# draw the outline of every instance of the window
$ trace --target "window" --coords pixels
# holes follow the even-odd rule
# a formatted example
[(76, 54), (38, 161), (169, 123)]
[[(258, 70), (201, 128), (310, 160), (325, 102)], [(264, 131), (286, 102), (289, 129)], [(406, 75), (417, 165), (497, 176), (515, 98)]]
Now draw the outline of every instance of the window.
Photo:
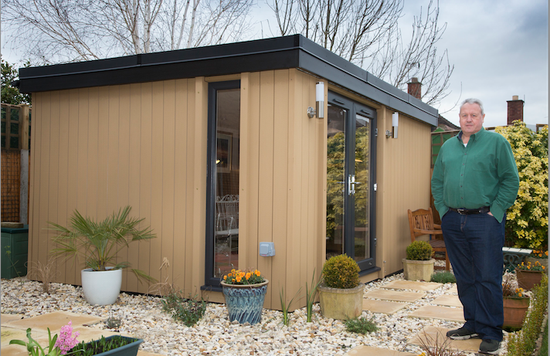
[(206, 238), (206, 285), (213, 286), (219, 286), (220, 278), (233, 268), (238, 269), (239, 237), (239, 174), (240, 152), (240, 81), (235, 81), (209, 83), (208, 138), (207, 215)]

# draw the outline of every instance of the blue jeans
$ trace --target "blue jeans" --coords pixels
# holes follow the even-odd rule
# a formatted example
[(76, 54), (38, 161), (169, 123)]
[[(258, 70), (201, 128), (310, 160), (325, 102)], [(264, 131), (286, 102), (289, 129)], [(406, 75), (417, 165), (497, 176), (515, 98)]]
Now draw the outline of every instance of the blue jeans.
[(464, 316), (466, 321), (464, 325), (468, 330), (476, 332), (482, 339), (502, 340), (503, 308), (502, 283), (503, 266), (504, 264), (502, 250), (504, 243), (504, 229), (506, 217), (500, 224), (493, 216), (486, 214), (461, 215), (456, 212), (448, 211), (442, 219), (442, 229), (449, 258), (456, 278), (459, 298), (463, 306)]

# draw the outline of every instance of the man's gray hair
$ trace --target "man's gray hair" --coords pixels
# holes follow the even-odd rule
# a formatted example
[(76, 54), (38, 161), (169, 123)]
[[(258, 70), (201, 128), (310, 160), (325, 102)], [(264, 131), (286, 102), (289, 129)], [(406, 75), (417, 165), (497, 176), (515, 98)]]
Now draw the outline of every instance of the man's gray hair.
[(464, 104), (478, 104), (481, 110), (481, 115), (484, 115), (484, 109), (481, 100), (474, 98), (469, 98), (465, 100), (464, 100), (460, 106), (460, 110)]

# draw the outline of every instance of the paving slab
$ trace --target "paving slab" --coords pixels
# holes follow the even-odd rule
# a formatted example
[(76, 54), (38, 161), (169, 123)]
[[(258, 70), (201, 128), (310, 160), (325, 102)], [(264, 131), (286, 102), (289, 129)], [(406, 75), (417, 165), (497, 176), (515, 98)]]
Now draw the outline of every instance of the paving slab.
[(24, 356), (28, 355), (28, 352), (27, 352), (25, 347), (18, 345), (2, 345), (1, 348), (1, 355), (4, 356)]
[[(17, 328), (6, 326), (1, 326), (1, 352), (2, 356), (9, 355), (19, 355), (23, 356), (28, 354), (26, 347), (19, 345), (9, 345), (10, 340), (15, 339), (26, 341), (24, 342), (28, 341), (26, 334), (26, 329)], [(48, 335), (46, 330), (37, 329), (33, 329), (31, 334), (33, 338), (41, 345), (47, 345), (49, 340)]]
[(446, 292), (449, 294), (454, 294), (458, 295), (457, 285), (456, 284), (452, 284), (454, 285)]
[(402, 352), (386, 349), (368, 346), (361, 345), (354, 348), (344, 355), (351, 356), (416, 356), (416, 354), (406, 352)]
[(363, 301), (363, 310), (367, 310), (376, 313), (392, 314), (408, 305), (407, 303), (382, 300), (376, 300), (365, 298)]
[(41, 329), (45, 330), (49, 327), (53, 334), (59, 332), (62, 326), (66, 325), (71, 320), (73, 327), (80, 325), (91, 325), (100, 322), (102, 319), (98, 317), (80, 314), (59, 311), (24, 319), (8, 321), (5, 325), (16, 328), (26, 329), (30, 327), (33, 329)]
[(137, 356), (166, 356), (162, 354), (158, 354), (145, 351), (139, 350), (138, 351)]
[(440, 345), (445, 342), (447, 346), (450, 350), (455, 350), (469, 352), (477, 352), (481, 343), (481, 339), (457, 340), (451, 340), (446, 337), (446, 333), (449, 329), (441, 327), (427, 326), (407, 342), (410, 344), (421, 346), (426, 343), (430, 346), (435, 346), (437, 341)]
[(3, 325), (6, 323), (8, 323), (15, 320), (20, 320), (24, 318), (24, 315), (22, 314), (1, 314), (0, 318), (0, 322), (2, 326)]
[[(89, 342), (93, 340), (98, 340), (102, 336), (106, 337), (114, 335), (121, 335), (120, 333), (114, 332), (108, 330), (104, 330), (97, 328), (82, 326), (78, 326), (73, 328), (73, 332), (79, 332), (79, 335), (77, 339), (80, 342), (84, 341)], [(129, 336), (128, 334), (124, 336)]]
[(2, 326), (1, 329), (1, 341), (2, 349), (3, 349), (5, 345), (9, 345), (9, 341), (13, 339), (27, 340), (26, 339), (26, 330), (21, 329), (17, 328), (13, 328)]
[(442, 295), (434, 299), (432, 303), (434, 304), (446, 306), (458, 307), (462, 307), (462, 305), (457, 295)]
[(404, 280), (395, 280), (381, 287), (387, 289), (410, 289), (420, 291), (429, 291), (437, 289), (443, 286), (441, 283), (427, 282), (412, 281)]
[(425, 293), (415, 292), (398, 291), (393, 289), (378, 289), (369, 292), (364, 295), (365, 298), (369, 298), (390, 300), (404, 302), (413, 302), (418, 300), (425, 296)]
[(406, 316), (410, 317), (414, 317), (426, 319), (440, 319), (459, 322), (465, 322), (463, 315), (463, 308), (454, 308), (439, 306), (435, 306), (427, 305), (419, 308)]

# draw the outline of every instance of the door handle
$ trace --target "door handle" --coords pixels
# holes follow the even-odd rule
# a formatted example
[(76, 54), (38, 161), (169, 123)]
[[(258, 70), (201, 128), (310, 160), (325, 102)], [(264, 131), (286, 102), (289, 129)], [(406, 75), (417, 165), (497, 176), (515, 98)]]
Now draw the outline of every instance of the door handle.
[(348, 194), (350, 195), (354, 195), (355, 193), (355, 175), (350, 175), (352, 174), (348, 175)]
[(357, 185), (361, 184), (361, 182), (355, 181), (355, 175), (350, 175), (352, 174), (348, 175), (348, 195), (355, 195), (356, 191), (355, 190), (355, 185)]

